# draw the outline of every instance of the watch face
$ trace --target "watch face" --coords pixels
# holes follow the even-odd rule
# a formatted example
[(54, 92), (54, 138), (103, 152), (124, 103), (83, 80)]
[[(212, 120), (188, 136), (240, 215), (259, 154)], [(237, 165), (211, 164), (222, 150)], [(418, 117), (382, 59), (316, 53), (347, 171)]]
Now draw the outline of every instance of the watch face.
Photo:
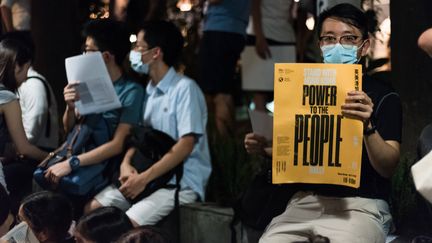
[(72, 157), (70, 160), (70, 164), (72, 169), (75, 169), (79, 167), (80, 161), (77, 157)]

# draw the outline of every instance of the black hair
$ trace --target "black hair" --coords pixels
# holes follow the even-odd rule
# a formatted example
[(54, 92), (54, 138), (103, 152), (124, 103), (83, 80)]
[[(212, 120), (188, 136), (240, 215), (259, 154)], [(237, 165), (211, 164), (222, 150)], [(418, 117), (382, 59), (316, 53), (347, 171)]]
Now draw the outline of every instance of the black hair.
[(158, 47), (162, 49), (163, 55), (163, 62), (169, 66), (175, 66), (178, 60), (181, 55), (184, 43), (184, 39), (179, 30), (173, 23), (165, 21), (152, 21), (145, 24), (139, 29), (145, 31), (144, 40), (146, 41), (150, 48)]
[(333, 18), (355, 27), (361, 31), (362, 35), (362, 39), (367, 39), (369, 30), (368, 25), (368, 21), (365, 13), (356, 7), (350, 4), (346, 3), (342, 3), (324, 11), (320, 14), (318, 19), (317, 26), (318, 35), (320, 35), (324, 21), (328, 18)]
[(172, 242), (170, 238), (168, 237), (167, 233), (156, 227), (152, 226), (142, 226), (135, 228), (124, 234), (115, 242), (118, 243), (170, 243)]
[(0, 226), (4, 224), (8, 217), (11, 212), (11, 206), (9, 198), (7, 193), (4, 187), (0, 183), (0, 206), (1, 204), (0, 211)]
[(84, 38), (89, 37), (93, 39), (100, 52), (107, 51), (111, 53), (111, 54), (115, 56), (115, 61), (117, 65), (122, 66), (124, 60), (130, 50), (131, 44), (129, 40), (129, 32), (126, 27), (124, 23), (115, 20), (109, 19), (99, 19), (95, 20), (92, 20), (86, 23), (83, 30), (82, 35)]
[(8, 39), (17, 40), (21, 42), (28, 48), (30, 59), (33, 63), (34, 59), (35, 53), (35, 45), (30, 31), (10, 31), (12, 32), (7, 32), (1, 36), (1, 40)]
[(0, 42), (0, 83), (4, 85), (8, 90), (15, 92), (17, 88), (17, 82), (15, 78), (15, 66), (17, 65), (22, 66), (33, 58), (30, 49), (21, 41), (14, 39), (5, 39)]
[(68, 231), (72, 222), (73, 213), (71, 204), (67, 198), (63, 195), (47, 191), (41, 191), (30, 195), (21, 202), (21, 207), (25, 220), (29, 220), (29, 225), (34, 232), (38, 232), (47, 231), (51, 240), (58, 241), (64, 240), (68, 235)]
[(103, 207), (93, 210), (88, 214), (84, 215), (79, 221), (77, 225), (76, 230), (85, 238), (89, 240), (94, 241), (98, 243), (103, 243), (112, 242), (118, 239), (120, 236), (133, 228), (133, 226), (130, 220), (126, 214), (121, 210), (115, 207)]

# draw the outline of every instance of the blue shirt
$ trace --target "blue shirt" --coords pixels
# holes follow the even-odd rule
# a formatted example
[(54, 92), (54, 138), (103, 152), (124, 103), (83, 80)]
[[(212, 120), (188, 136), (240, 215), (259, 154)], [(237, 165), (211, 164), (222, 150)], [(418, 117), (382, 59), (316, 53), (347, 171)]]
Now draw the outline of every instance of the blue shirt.
[(218, 4), (210, 4), (207, 11), (205, 19), (204, 27), (204, 31), (216, 31), (231, 32), (240, 34), (245, 35), (248, 23), (250, 11), (250, 0), (224, 0)]
[(126, 123), (132, 125), (136, 125), (140, 122), (141, 116), (142, 106), (144, 98), (144, 88), (140, 85), (124, 77), (122, 77), (113, 83), (115, 91), (119, 98), (122, 107), (120, 108), (104, 112), (103, 117), (107, 120), (110, 125), (111, 131), (113, 135), (119, 123)]
[(185, 159), (184, 163), (183, 176), (181, 182), (182, 189), (188, 188), (197, 193), (203, 201), (205, 197), (205, 187), (211, 172), (211, 164), (206, 131), (207, 117), (207, 110), (205, 100), (202, 92), (195, 82), (187, 77), (177, 74), (173, 68), (170, 68), (161, 81), (155, 87), (151, 82), (147, 85), (146, 94), (146, 99), (144, 107), (144, 125), (148, 125), (158, 130), (165, 132), (177, 141), (185, 135), (192, 134), (196, 136), (197, 141), (190, 155)]

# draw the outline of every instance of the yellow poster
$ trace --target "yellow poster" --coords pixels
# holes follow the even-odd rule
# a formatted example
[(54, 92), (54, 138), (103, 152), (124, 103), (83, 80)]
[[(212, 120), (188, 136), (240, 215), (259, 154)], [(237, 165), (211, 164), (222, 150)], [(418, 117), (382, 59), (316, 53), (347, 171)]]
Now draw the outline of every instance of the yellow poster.
[(362, 65), (350, 64), (275, 64), (274, 95), (275, 99), (273, 139), (273, 162), (272, 167), (274, 184), (287, 183), (310, 183), (342, 185), (357, 188), (360, 184), (361, 162), (363, 131), (362, 121), (346, 118), (341, 115), (341, 106), (344, 102), (348, 92), (354, 90), (360, 90), (362, 83)]

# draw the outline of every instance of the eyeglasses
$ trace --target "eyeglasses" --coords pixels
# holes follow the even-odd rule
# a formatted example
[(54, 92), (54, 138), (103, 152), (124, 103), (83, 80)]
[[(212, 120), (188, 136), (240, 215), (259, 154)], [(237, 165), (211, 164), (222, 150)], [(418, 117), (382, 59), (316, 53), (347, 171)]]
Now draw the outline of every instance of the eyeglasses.
[(145, 54), (148, 51), (154, 48), (155, 47), (145, 47), (147, 48), (140, 46), (134, 45), (132, 48), (132, 50), (139, 52), (141, 52), (141, 54)]
[(346, 49), (350, 49), (354, 46), (358, 44), (358, 41), (360, 37), (355, 35), (344, 35), (346, 36), (342, 36), (338, 38), (334, 36), (323, 36), (319, 37), (320, 45), (323, 46), (329, 46), (333, 45), (333, 46), (339, 43)]

